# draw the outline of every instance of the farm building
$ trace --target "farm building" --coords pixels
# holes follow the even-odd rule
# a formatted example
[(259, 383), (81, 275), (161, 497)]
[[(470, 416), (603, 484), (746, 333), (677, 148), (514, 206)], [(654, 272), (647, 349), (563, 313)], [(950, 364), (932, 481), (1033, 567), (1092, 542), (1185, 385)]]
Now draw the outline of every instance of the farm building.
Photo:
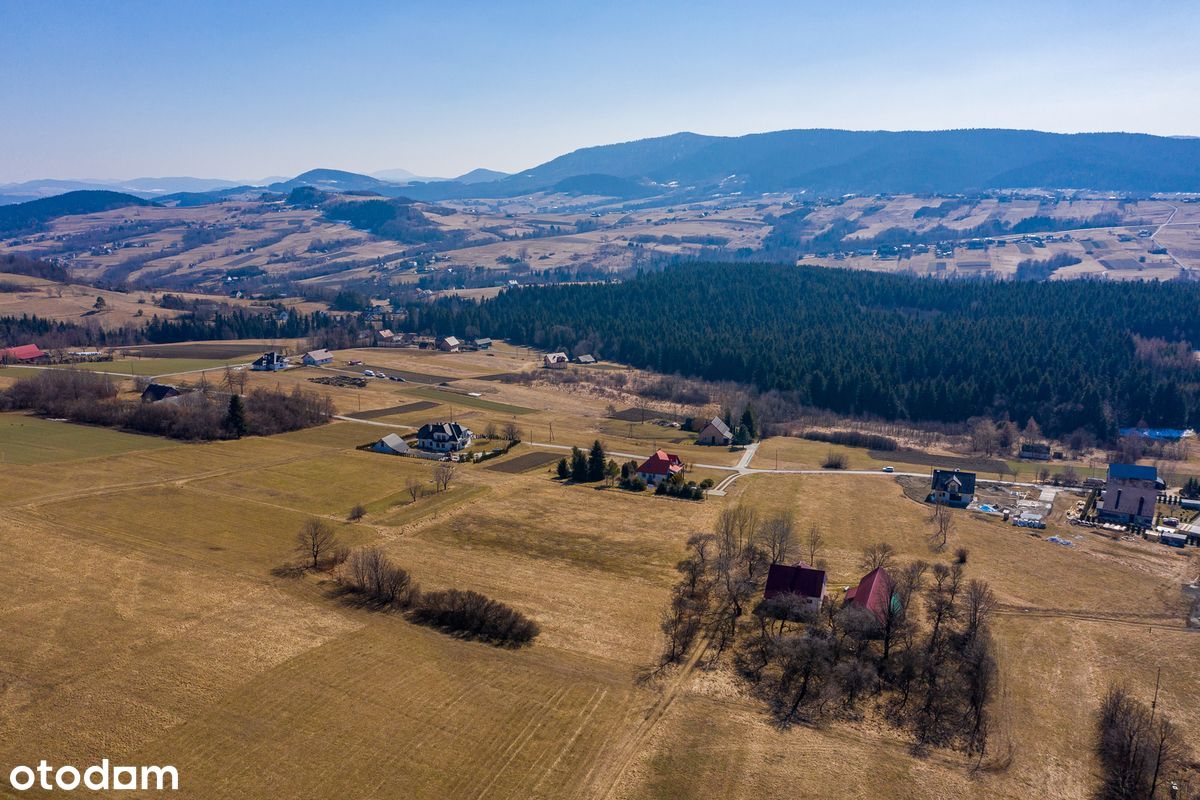
[(773, 564), (769, 568), (764, 591), (764, 599), (771, 599), (782, 595), (793, 594), (803, 599), (808, 610), (815, 612), (820, 610), (824, 599), (826, 588), (826, 572), (799, 562), (795, 565)]
[(684, 471), (684, 464), (678, 455), (668, 453), (663, 450), (659, 449), (637, 468), (637, 473), (647, 484), (652, 486), (675, 475)]
[(493, 343), (493, 339), (484, 337), (486, 338), (477, 338), (472, 341), (472, 345), (477, 349), (484, 350), (490, 349)]
[(156, 383), (150, 383), (140, 396), (143, 403), (153, 403), (162, 401), (174, 397), (179, 397), (182, 393), (178, 388), (172, 385)]
[(48, 360), (49, 356), (35, 344), (27, 344), (6, 348), (0, 351), (0, 363), (35, 363)]
[(976, 473), (951, 470), (935, 469), (932, 474), (931, 493), (927, 498), (927, 502), (939, 503), (954, 507), (965, 508), (972, 502), (974, 496), (976, 480)]
[(894, 583), (884, 567), (879, 567), (866, 574), (856, 587), (850, 589), (846, 594), (846, 603), (870, 610), (878, 620), (882, 621), (885, 617), (891, 604), (900, 602), (895, 598), (893, 591)]
[(384, 436), (368, 448), (374, 452), (392, 455), (408, 455), (411, 451), (409, 446), (399, 435), (392, 433)]
[(1153, 523), (1158, 493), (1164, 486), (1158, 478), (1156, 467), (1131, 464), (1113, 464), (1109, 466), (1102, 500), (1097, 510), (1098, 518), (1104, 522), (1147, 527)]
[(576, 359), (576, 363), (586, 365), (591, 365), (596, 363), (596, 359), (592, 355), (588, 354), (583, 354), (585, 355), (579, 355)]
[(395, 334), (389, 329), (382, 329), (374, 332), (374, 341), (377, 343), (390, 343), (395, 338)]
[(313, 366), (332, 363), (333, 359), (333, 355), (326, 349), (320, 349), (305, 353), (302, 360), (305, 365)]
[(286, 369), (289, 364), (289, 359), (281, 353), (275, 352), (270, 352), (262, 355), (252, 363), (251, 369), (255, 371), (276, 371)]
[(700, 432), (696, 444), (705, 445), (728, 446), (734, 441), (732, 431), (720, 417), (714, 417)]
[(1032, 460), (1049, 461), (1051, 457), (1051, 453), (1050, 446), (1045, 443), (1023, 443), (1020, 448), (1019, 454), (1019, 458), (1027, 460)]
[(544, 366), (548, 368), (562, 368), (566, 366), (569, 360), (567, 354), (562, 352), (548, 353), (544, 357)]
[(454, 422), (441, 422), (437, 423), (428, 423), (422, 426), (417, 435), (419, 449), (438, 452), (452, 452), (468, 448), (472, 444), (473, 434), (469, 429)]
[(1120, 428), (1118, 433), (1122, 436), (1129, 436), (1156, 441), (1179, 441), (1184, 438), (1195, 436), (1195, 432), (1189, 429), (1147, 428)]
[(453, 336), (448, 336), (439, 338), (437, 345), (438, 349), (447, 352), (459, 352), (461, 348), (462, 344), (460, 340)]

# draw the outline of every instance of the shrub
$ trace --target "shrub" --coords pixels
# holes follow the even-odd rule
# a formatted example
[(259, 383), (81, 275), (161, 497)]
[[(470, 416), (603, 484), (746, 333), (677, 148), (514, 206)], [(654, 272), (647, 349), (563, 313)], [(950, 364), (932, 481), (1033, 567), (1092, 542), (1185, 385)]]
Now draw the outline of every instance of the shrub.
[(898, 449), (898, 444), (895, 439), (885, 436), (857, 431), (848, 431), (841, 430), (832, 432), (816, 431), (807, 431), (800, 435), (802, 439), (876, 450), (893, 451)]
[(847, 461), (845, 454), (829, 451), (821, 465), (823, 469), (830, 469), (841, 470), (846, 469)]
[(361, 504), (355, 504), (349, 512), (348, 519), (352, 521), (357, 521), (362, 519), (367, 513), (366, 508)]
[(382, 606), (409, 607), (419, 598), (419, 589), (407, 571), (393, 564), (377, 546), (355, 551), (348, 559), (343, 582), (350, 590)]
[(511, 607), (470, 590), (449, 589), (423, 595), (413, 611), (413, 618), (419, 622), (469, 637), (501, 644), (521, 645), (532, 641), (540, 631), (538, 624)]

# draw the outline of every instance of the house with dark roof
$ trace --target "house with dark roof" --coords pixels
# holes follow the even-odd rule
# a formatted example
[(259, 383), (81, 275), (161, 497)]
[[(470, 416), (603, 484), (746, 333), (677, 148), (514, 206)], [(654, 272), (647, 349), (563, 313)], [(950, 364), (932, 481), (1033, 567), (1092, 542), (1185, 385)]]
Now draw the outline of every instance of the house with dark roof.
[(884, 567), (879, 567), (866, 574), (860, 581), (858, 585), (848, 590), (845, 599), (847, 604), (863, 608), (871, 612), (879, 621), (883, 621), (888, 611), (889, 605), (899, 602), (893, 593), (894, 583)]
[(733, 434), (728, 425), (719, 417), (714, 417), (698, 435), (697, 444), (704, 445), (727, 446), (733, 443)]
[(270, 352), (262, 355), (252, 363), (251, 369), (255, 371), (279, 371), (287, 368), (289, 364), (289, 360), (287, 356), (277, 352)]
[(1019, 458), (1027, 460), (1034, 460), (1049, 461), (1051, 458), (1051, 452), (1049, 444), (1043, 443), (1030, 442), (1021, 444), (1019, 452)]
[(35, 344), (28, 344), (0, 349), (0, 363), (33, 363), (48, 360), (49, 356)]
[(465, 449), (471, 446), (473, 435), (471, 430), (455, 422), (438, 422), (424, 424), (419, 430), (417, 436), (419, 449), (435, 452), (452, 452)]
[(679, 456), (659, 449), (637, 468), (637, 473), (648, 485), (653, 486), (662, 481), (670, 478), (676, 474), (684, 472), (685, 467)]
[(975, 490), (976, 478), (976, 473), (955, 470), (934, 469), (932, 476), (930, 494), (927, 498), (927, 502), (948, 505), (954, 507), (965, 508), (972, 502)]
[(1166, 485), (1158, 478), (1156, 467), (1133, 464), (1111, 464), (1108, 469), (1103, 497), (1097, 508), (1097, 515), (1102, 522), (1147, 527), (1153, 523), (1158, 494)]
[(314, 366), (332, 363), (333, 359), (333, 355), (326, 349), (319, 349), (305, 353), (302, 359), (303, 363), (308, 366)]
[(397, 434), (392, 433), (386, 435), (368, 447), (371, 451), (391, 455), (408, 455), (411, 451), (409, 445)]
[(170, 385), (151, 382), (140, 396), (143, 403), (153, 403), (180, 396), (182, 393), (177, 387)]
[(818, 612), (821, 607), (826, 593), (826, 572), (799, 562), (793, 565), (773, 564), (769, 567), (763, 598), (769, 599), (789, 594), (794, 595), (802, 599), (807, 610)]

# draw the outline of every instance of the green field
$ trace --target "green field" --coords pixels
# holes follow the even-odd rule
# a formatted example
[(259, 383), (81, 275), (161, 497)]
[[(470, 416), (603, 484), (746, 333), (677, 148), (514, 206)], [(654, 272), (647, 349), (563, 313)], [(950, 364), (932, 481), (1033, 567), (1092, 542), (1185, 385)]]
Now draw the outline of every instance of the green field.
[(125, 433), (105, 428), (68, 424), (17, 414), (0, 414), (0, 464), (12, 463), (26, 465), (68, 461), (177, 446), (175, 442), (155, 437)]
[(519, 415), (535, 413), (533, 409), (512, 405), (435, 389), (426, 387), (406, 387), (403, 391), (407, 394), (450, 405), (473, 408), (508, 414)]

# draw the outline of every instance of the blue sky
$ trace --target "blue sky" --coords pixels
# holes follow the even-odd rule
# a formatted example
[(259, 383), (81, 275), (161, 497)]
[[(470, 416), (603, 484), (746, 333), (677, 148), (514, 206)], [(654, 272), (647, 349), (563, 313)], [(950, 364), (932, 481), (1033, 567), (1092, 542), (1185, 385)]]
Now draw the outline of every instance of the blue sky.
[(579, 147), (689, 130), (724, 135), (789, 128), (916, 129), (1011, 127), (1061, 131), (1124, 130), (1177, 135), (1200, 135), (1200, 7), (1193, 2), (961, 2), (702, 2), (302, 2), (88, 2), (0, 0), (0, 182), (46, 177), (121, 177), (182, 175), (254, 179), (322, 166), (367, 172), (398, 167), (429, 175), (454, 175), (478, 166), (515, 171)]

